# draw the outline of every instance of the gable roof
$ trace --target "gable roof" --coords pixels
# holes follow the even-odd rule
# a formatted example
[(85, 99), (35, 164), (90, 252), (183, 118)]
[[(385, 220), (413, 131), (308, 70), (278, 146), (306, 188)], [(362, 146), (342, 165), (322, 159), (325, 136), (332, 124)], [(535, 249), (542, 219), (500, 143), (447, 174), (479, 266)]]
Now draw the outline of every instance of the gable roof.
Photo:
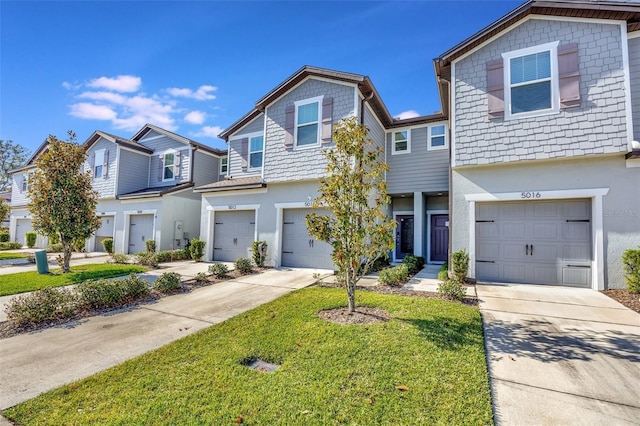
[(83, 145), (87, 151), (94, 143), (98, 141), (101, 137), (110, 141), (116, 144), (135, 150), (145, 153), (149, 154), (153, 153), (153, 150), (135, 141), (117, 136), (100, 130), (96, 130), (83, 144)]
[(151, 131), (157, 132), (175, 140), (191, 145), (197, 148), (208, 152), (217, 156), (227, 156), (227, 151), (214, 148), (209, 146), (185, 137), (170, 131), (148, 123), (131, 138), (138, 143), (138, 141)]
[(266, 107), (275, 101), (309, 77), (319, 77), (340, 82), (355, 84), (385, 128), (397, 127), (447, 119), (442, 113), (400, 120), (392, 117), (382, 99), (368, 76), (349, 73), (305, 65), (299, 69), (256, 102), (254, 108), (238, 120), (232, 124), (218, 136), (228, 141), (229, 136), (242, 128), (264, 112)]

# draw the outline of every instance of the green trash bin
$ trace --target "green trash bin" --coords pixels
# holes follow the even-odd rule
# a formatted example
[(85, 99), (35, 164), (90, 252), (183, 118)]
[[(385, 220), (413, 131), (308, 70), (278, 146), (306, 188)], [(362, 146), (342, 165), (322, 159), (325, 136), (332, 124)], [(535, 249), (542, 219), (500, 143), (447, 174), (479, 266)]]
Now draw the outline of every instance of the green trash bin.
[(35, 257), (37, 268), (38, 273), (41, 274), (48, 274), (49, 272), (47, 256), (46, 250), (39, 250), (35, 252)]

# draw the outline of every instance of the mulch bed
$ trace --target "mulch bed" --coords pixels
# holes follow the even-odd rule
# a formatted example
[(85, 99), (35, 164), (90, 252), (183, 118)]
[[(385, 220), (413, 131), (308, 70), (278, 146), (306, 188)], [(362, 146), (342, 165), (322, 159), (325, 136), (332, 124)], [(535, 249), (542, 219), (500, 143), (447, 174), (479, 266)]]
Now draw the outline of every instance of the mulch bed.
[(640, 313), (640, 294), (636, 293), (631, 293), (630, 291), (623, 289), (611, 289), (602, 291), (602, 293), (624, 305), (634, 311)]
[(390, 321), (391, 315), (384, 309), (376, 307), (371, 307), (362, 306), (356, 307), (356, 311), (352, 313), (349, 312), (347, 307), (318, 311), (318, 317), (324, 320), (342, 325), (365, 324), (372, 324)]

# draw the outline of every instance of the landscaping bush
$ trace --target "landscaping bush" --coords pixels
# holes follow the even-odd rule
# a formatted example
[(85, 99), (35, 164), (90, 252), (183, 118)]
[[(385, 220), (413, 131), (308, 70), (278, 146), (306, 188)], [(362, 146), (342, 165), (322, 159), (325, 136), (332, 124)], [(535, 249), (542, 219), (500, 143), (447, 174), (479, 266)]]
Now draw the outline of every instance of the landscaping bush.
[(27, 247), (32, 248), (34, 247), (36, 242), (37, 234), (34, 232), (33, 232), (30, 231), (25, 233), (26, 243)]
[(253, 266), (251, 260), (247, 258), (239, 258), (234, 261), (234, 263), (235, 269), (239, 271), (240, 273), (245, 274), (251, 273), (253, 269)]
[(0, 250), (11, 250), (20, 249), (22, 246), (22, 244), (17, 242), (0, 242)]
[(446, 281), (449, 279), (448, 272), (448, 264), (446, 263), (444, 263), (441, 267), (439, 271), (437, 276), (438, 280), (442, 281)]
[(149, 283), (144, 279), (133, 274), (128, 277), (123, 279), (118, 279), (118, 281), (124, 290), (125, 298), (128, 298), (132, 300), (136, 300), (149, 294), (150, 290)]
[(63, 246), (61, 243), (57, 243), (55, 244), (51, 244), (44, 250), (49, 253), (58, 253), (63, 251)]
[(156, 250), (156, 241), (152, 239), (148, 239), (145, 243), (147, 251), (150, 252), (155, 252)]
[(196, 274), (194, 278), (196, 282), (201, 283), (206, 282), (208, 281), (206, 273), (202, 272), (200, 272)]
[(5, 229), (1, 229), (3, 230), (0, 230), (0, 242), (9, 242), (10, 236), (9, 231)]
[(103, 279), (92, 281), (87, 281), (80, 283), (77, 287), (80, 303), (87, 308), (92, 309), (103, 309), (118, 306), (125, 302), (129, 302), (134, 301), (148, 294), (150, 290), (147, 281), (134, 275), (124, 279), (116, 280)]
[(266, 241), (254, 241), (252, 244), (252, 259), (255, 265), (259, 267), (264, 267), (264, 265), (266, 258), (267, 249), (267, 245)]
[(108, 254), (112, 255), (113, 253), (113, 246), (114, 242), (112, 238), (104, 238), (106, 239), (102, 240), (102, 245), (104, 249)]
[(153, 267), (157, 267), (158, 266), (158, 262), (156, 258), (156, 254), (152, 252), (144, 251), (143, 252), (139, 252), (134, 255), (136, 258), (136, 262), (141, 265)]
[(202, 256), (203, 258), (204, 252), (204, 248), (206, 243), (204, 240), (198, 239), (193, 239), (190, 243), (190, 254), (192, 259), (197, 262), (201, 261)]
[(175, 250), (165, 250), (155, 253), (156, 262), (160, 263), (173, 261), (186, 260), (190, 258), (188, 250), (184, 249), (179, 249)]
[(52, 233), (54, 234), (49, 235), (49, 245), (58, 244), (59, 242), (59, 235), (56, 233)]
[(379, 272), (379, 282), (386, 285), (399, 285), (403, 284), (407, 280), (409, 273), (408, 268), (406, 264), (401, 264), (391, 268), (384, 269)]
[(401, 262), (407, 266), (410, 275), (413, 275), (419, 272), (424, 267), (425, 263), (425, 258), (420, 256), (406, 255)]
[(128, 264), (130, 260), (130, 256), (126, 254), (120, 253), (113, 253), (111, 259), (110, 258), (110, 263), (123, 264)]
[(153, 288), (163, 293), (169, 293), (174, 291), (180, 287), (181, 283), (181, 278), (180, 274), (173, 272), (166, 272), (159, 276), (153, 284)]
[(448, 299), (455, 300), (462, 300), (465, 296), (465, 289), (461, 282), (456, 280), (445, 280), (439, 284), (438, 289), (438, 293)]
[(5, 305), (5, 311), (9, 320), (20, 326), (35, 325), (50, 321), (72, 317), (76, 309), (78, 302), (77, 296), (71, 291), (65, 288), (53, 288), (47, 287), (28, 294), (14, 297)]
[(225, 277), (228, 273), (229, 271), (228, 267), (224, 264), (220, 263), (215, 263), (211, 265), (210, 265), (208, 269), (209, 273), (216, 277), (217, 278), (221, 278)]
[(384, 255), (375, 260), (371, 266), (369, 271), (367, 272), (377, 272), (382, 270), (388, 267), (390, 263), (390, 259), (388, 253), (385, 253)]
[(469, 256), (466, 250), (462, 249), (452, 254), (452, 279), (461, 283), (464, 281), (467, 276), (468, 272), (469, 264)]
[(636, 249), (628, 249), (623, 253), (622, 260), (624, 266), (625, 278), (627, 282), (627, 287), (630, 292), (635, 293), (640, 293), (640, 248)]

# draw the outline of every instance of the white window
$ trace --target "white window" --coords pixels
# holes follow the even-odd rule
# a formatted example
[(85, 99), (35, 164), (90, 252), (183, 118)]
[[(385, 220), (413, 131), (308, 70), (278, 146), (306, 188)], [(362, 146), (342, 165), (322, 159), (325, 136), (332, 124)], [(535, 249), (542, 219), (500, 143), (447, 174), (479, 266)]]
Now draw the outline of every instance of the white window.
[(429, 141), (428, 150), (434, 150), (443, 149), (447, 148), (446, 131), (446, 127), (444, 124), (442, 125), (429, 126)]
[(262, 135), (258, 136), (252, 137), (249, 140), (249, 168), (261, 168), (262, 164), (264, 139)]
[(99, 178), (103, 176), (103, 167), (104, 161), (105, 151), (106, 150), (102, 149), (100, 150), (96, 150), (94, 154), (94, 167), (93, 174), (94, 178)]
[(401, 130), (392, 132), (392, 154), (397, 154), (410, 153), (411, 151), (410, 130)]
[(27, 172), (22, 175), (22, 192), (28, 192), (31, 188), (31, 183), (30, 183), (33, 172)]
[(174, 179), (174, 173), (175, 153), (165, 153), (163, 160), (164, 161), (163, 168), (163, 181), (172, 180)]
[(546, 44), (503, 54), (505, 64), (504, 68), (505, 90), (505, 118), (538, 115), (542, 113), (553, 113), (558, 111), (558, 93), (557, 50), (558, 42)]
[(220, 174), (226, 174), (228, 170), (228, 157), (222, 157), (220, 160)]
[(322, 97), (318, 97), (301, 101), (295, 102), (295, 126), (294, 135), (295, 145), (298, 147), (315, 146), (320, 144), (320, 118)]

